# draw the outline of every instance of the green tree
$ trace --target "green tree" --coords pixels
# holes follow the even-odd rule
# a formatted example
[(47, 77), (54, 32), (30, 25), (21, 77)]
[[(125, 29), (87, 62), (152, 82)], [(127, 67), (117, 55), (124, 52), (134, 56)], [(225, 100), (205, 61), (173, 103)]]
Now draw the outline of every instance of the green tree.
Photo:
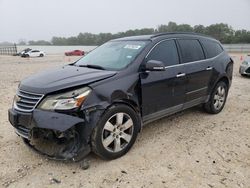
[(205, 34), (206, 32), (206, 27), (205, 27), (202, 25), (195, 25), (193, 31), (197, 33)]
[(43, 40), (39, 40), (37, 41), (30, 41), (28, 42), (30, 46), (31, 45), (51, 45), (51, 43), (47, 41)]
[(234, 33), (233, 29), (231, 28), (233, 27), (228, 26), (228, 24), (221, 23), (219, 24), (213, 24), (207, 27), (206, 28), (206, 34), (211, 36), (221, 41), (222, 42), (224, 42), (230, 40), (230, 39)]
[(206, 27), (202, 25), (196, 25), (193, 27), (188, 24), (178, 24), (174, 22), (168, 22), (167, 26), (163, 24), (158, 26), (155, 30), (154, 28), (131, 29), (124, 32), (119, 32), (114, 34), (108, 33), (93, 34), (91, 33), (79, 33), (79, 35), (75, 37), (63, 38), (65, 37), (53, 37), (51, 41), (52, 45), (100, 45), (110, 40), (117, 38), (132, 36), (137, 35), (146, 35), (155, 33), (172, 32), (194, 32), (211, 36), (219, 40), (223, 43), (250, 43), (250, 31), (244, 30), (239, 30), (235, 31), (232, 27), (227, 24), (222, 23), (214, 24), (210, 25)]

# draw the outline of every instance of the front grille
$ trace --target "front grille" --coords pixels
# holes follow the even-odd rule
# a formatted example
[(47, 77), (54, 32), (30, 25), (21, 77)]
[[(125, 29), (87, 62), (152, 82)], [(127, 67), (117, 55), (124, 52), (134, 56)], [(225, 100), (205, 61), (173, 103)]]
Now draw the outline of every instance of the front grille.
[(37, 94), (24, 91), (20, 90), (19, 89), (15, 97), (14, 104), (14, 108), (19, 111), (24, 112), (29, 112), (33, 111), (36, 106), (42, 98), (44, 96), (41, 94)]

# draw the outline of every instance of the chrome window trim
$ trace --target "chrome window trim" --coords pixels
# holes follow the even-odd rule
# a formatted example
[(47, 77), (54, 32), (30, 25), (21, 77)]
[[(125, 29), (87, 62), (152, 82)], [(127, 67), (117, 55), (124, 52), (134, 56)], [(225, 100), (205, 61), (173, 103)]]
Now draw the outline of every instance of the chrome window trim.
[(167, 68), (171, 68), (177, 66), (185, 65), (199, 63), (207, 61), (211, 61), (211, 60), (215, 59), (221, 55), (224, 51), (223, 52), (212, 58), (205, 59), (191, 62), (183, 63), (177, 65), (167, 66), (166, 65), (165, 70)]
[(145, 60), (148, 56), (156, 46), (165, 41), (174, 40), (178, 38), (170, 38), (168, 39), (164, 39), (156, 43), (150, 50), (145, 57)]
[[(221, 54), (225, 52), (224, 49), (221, 53), (216, 56), (215, 56), (211, 58), (206, 58), (201, 60), (189, 62), (183, 63), (178, 62), (180, 63), (176, 65), (174, 65), (166, 66), (165, 69), (179, 66), (184, 65), (192, 64), (197, 63), (199, 63), (207, 61), (213, 60), (220, 56)], [(165, 41), (174, 40), (183, 39), (181, 38), (167, 38), (169, 39), (164, 39), (156, 43), (150, 50), (147, 54), (144, 59), (146, 59), (155, 47), (161, 43)], [(180, 55), (178, 51), (178, 48), (177, 51), (178, 55)], [(196, 39), (194, 40), (198, 40), (200, 39)], [(203, 49), (203, 46), (202, 47)]]

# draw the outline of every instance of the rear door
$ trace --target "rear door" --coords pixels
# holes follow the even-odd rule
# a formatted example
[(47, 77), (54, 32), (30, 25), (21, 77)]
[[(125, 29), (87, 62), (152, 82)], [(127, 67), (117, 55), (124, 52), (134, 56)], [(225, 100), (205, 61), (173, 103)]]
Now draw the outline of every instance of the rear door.
[(160, 61), (164, 63), (166, 67), (166, 71), (145, 71), (140, 73), (141, 87), (141, 93), (142, 113), (144, 122), (151, 119), (157, 118), (176, 111), (181, 110), (185, 99), (185, 87), (186, 83), (185, 68), (185, 64), (179, 64), (179, 58), (175, 41), (173, 40), (164, 40), (157, 44), (151, 51), (146, 58), (145, 61), (154, 60)]
[(212, 61), (208, 60), (205, 59), (205, 56), (204, 51), (199, 40), (195, 39), (178, 39), (178, 46), (180, 50), (180, 53), (181, 63), (186, 65), (186, 72), (188, 83), (186, 89), (186, 95), (185, 104), (184, 108), (189, 108), (187, 107), (193, 106), (202, 102), (205, 100), (208, 94), (208, 86), (211, 79), (213, 69), (213, 65)]
[(214, 82), (217, 80), (218, 76), (219, 73), (217, 71), (218, 67), (222, 64), (218, 63), (221, 62), (220, 54), (224, 51), (221, 45), (216, 41), (211, 40), (207, 39), (201, 39), (200, 41), (202, 45), (208, 62), (209, 60), (211, 64), (211, 67), (213, 67), (211, 79), (209, 86), (208, 92), (209, 91), (210, 93), (213, 86), (214, 88)]

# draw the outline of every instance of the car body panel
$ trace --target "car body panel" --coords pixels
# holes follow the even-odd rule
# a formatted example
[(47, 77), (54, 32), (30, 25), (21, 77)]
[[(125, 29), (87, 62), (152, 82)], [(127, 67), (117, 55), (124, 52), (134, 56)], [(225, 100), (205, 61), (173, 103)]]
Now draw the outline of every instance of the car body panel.
[(87, 68), (83, 67), (79, 67), (68, 65), (66, 66), (60, 67), (49, 70), (44, 71), (29, 77), (20, 82), (20, 89), (26, 91), (42, 94), (46, 94), (60, 90), (70, 88), (75, 86), (79, 86), (89, 84), (89, 83), (104, 79), (115, 75), (117, 73), (114, 71), (105, 71), (94, 69)]
[(250, 55), (248, 55), (245, 59), (240, 66), (239, 71), (240, 74), (243, 75), (248, 75), (249, 77), (250, 73)]
[(208, 92), (208, 86), (214, 71), (213, 64), (213, 60), (208, 60), (210, 59), (206, 60), (203, 60), (186, 64), (186, 73), (188, 81), (187, 87), (186, 90), (186, 102), (191, 101), (197, 98), (199, 98), (203, 96), (206, 96)]
[[(14, 127), (19, 126), (25, 127), (30, 130), (35, 127), (43, 129), (61, 132), (63, 134), (75, 127), (79, 128), (84, 147), (90, 146), (90, 140), (93, 129), (98, 125), (98, 122), (107, 109), (111, 108), (120, 103), (128, 105), (137, 113), (140, 119), (141, 125), (160, 118), (193, 106), (204, 103), (208, 100), (213, 88), (219, 80), (224, 79), (231, 85), (232, 75), (232, 60), (225, 51), (215, 57), (197, 62), (193, 62), (166, 67), (165, 71), (145, 71), (145, 58), (152, 48), (162, 40), (171, 39), (175, 40), (183, 37), (192, 39), (209, 38), (209, 40), (217, 41), (211, 38), (203, 36), (191, 34), (164, 34), (123, 38), (114, 40), (114, 41), (133, 40), (144, 40), (149, 42), (133, 62), (123, 69), (118, 71), (110, 71), (74, 66), (74, 64), (45, 71), (27, 78), (20, 83), (19, 89), (30, 92), (42, 94), (46, 96), (57, 93), (85, 86), (89, 86), (92, 90), (80, 108), (69, 111), (54, 112), (35, 109), (33, 112), (25, 114), (14, 109), (10, 110), (9, 115), (10, 122)], [(184, 73), (181, 77), (176, 75)]]
[(140, 73), (141, 83), (142, 116), (146, 116), (150, 114), (155, 113), (164, 109), (179, 105), (180, 109), (182, 109), (182, 104), (184, 103), (185, 99), (186, 86), (187, 82), (186, 76), (177, 78), (177, 74), (186, 72), (186, 68), (185, 65), (177, 65), (179, 66), (166, 67), (166, 71), (160, 71), (144, 72)]
[(45, 56), (45, 53), (43, 51), (37, 50), (30, 50), (26, 52), (22, 54), (21, 53), (21, 57), (41, 57)]
[[(10, 108), (9, 112), (10, 116), (8, 117), (13, 117), (10, 121), (13, 126), (18, 129), (19, 125), (21, 125), (25, 122), (27, 123), (26, 127), (30, 129), (35, 128), (33, 127), (48, 129), (52, 129), (54, 130), (63, 132), (75, 125), (78, 124), (83, 124), (84, 122), (83, 118), (76, 117), (69, 115), (55, 112), (47, 111), (36, 109), (33, 112), (32, 117), (31, 119), (30, 114), (26, 113), (21, 113), (16, 111)], [(18, 117), (17, 113), (22, 114)]]
[(250, 75), (250, 65), (241, 65), (239, 71), (240, 74), (245, 75)]

